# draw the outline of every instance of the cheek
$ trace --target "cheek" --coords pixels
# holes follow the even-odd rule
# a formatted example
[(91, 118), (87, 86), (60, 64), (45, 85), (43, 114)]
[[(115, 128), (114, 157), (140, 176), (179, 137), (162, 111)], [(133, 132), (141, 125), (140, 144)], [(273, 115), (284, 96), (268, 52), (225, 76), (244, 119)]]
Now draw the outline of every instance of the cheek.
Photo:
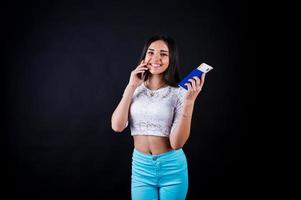
[(143, 60), (149, 60), (150, 58), (150, 56), (149, 55), (145, 55), (145, 59)]
[(164, 62), (167, 66), (169, 63), (169, 58), (165, 58), (164, 60), (163, 58), (163, 64)]

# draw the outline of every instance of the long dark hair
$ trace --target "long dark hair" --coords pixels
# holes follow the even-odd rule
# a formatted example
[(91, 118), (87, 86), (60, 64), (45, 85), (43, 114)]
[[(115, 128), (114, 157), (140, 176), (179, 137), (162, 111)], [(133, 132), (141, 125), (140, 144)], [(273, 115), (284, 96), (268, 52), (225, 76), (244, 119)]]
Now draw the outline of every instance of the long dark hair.
[[(141, 61), (145, 59), (146, 53), (150, 45), (154, 42), (160, 40), (164, 41), (167, 45), (169, 50), (169, 65), (168, 67), (163, 74), (163, 77), (166, 83), (171, 86), (176, 87), (177, 87), (180, 80), (179, 69), (179, 59), (177, 46), (174, 40), (170, 36), (164, 35), (155, 35), (146, 41), (146, 42), (143, 48), (139, 63), (141, 63)], [(146, 71), (145, 73), (144, 80), (145, 81), (148, 79), (150, 71)]]

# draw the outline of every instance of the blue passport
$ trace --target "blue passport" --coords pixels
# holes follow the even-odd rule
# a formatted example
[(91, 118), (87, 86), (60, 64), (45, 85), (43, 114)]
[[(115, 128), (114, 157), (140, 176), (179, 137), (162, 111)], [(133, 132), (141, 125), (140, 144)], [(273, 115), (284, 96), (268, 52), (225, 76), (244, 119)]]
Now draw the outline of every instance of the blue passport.
[(187, 90), (188, 90), (187, 86), (185, 84), (190, 81), (188, 81), (188, 80), (195, 76), (199, 77), (200, 78), (204, 72), (205, 73), (206, 73), (213, 69), (214, 68), (209, 65), (205, 63), (202, 63), (201, 65), (192, 71), (183, 79), (182, 80), (178, 85), (182, 87)]

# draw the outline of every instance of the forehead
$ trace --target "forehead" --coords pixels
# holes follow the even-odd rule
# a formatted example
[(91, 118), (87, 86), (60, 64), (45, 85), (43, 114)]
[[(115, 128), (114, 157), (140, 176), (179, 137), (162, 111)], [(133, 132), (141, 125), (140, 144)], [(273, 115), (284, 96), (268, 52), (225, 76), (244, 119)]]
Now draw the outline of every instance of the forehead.
[(149, 48), (157, 50), (163, 50), (168, 51), (168, 47), (166, 43), (165, 42), (161, 40), (157, 40), (157, 41), (152, 42), (149, 47)]

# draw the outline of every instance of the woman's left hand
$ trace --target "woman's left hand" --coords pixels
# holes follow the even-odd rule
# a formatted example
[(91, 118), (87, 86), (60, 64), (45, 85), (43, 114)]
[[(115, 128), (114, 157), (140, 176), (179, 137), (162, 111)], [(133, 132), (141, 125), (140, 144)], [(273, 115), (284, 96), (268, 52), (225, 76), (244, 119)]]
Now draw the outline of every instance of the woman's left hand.
[(188, 90), (185, 96), (185, 101), (189, 102), (194, 103), (194, 102), (198, 95), (201, 91), (205, 80), (205, 73), (203, 73), (201, 77), (201, 80), (199, 77), (195, 76), (193, 78), (188, 80), (191, 83), (187, 83), (185, 84), (188, 88)]

